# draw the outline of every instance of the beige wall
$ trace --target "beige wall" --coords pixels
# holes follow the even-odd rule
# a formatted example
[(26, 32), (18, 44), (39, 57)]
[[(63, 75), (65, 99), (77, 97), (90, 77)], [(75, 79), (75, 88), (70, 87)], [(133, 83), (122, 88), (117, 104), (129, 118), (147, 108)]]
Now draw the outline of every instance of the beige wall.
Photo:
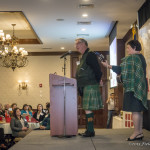
[[(27, 67), (19, 68), (15, 69), (14, 73), (11, 68), (0, 67), (0, 101), (3, 105), (7, 103), (11, 104), (15, 102), (18, 104), (19, 108), (22, 108), (22, 105), (26, 103), (32, 105), (35, 109), (38, 103), (42, 103), (45, 109), (45, 103), (49, 101), (50, 101), (49, 96), (50, 96), (49, 89), (49, 74), (52, 73), (57, 72), (57, 75), (59, 75), (63, 76), (62, 68), (63, 66), (63, 59), (60, 59), (60, 56), (28, 56), (29, 63)], [(28, 86), (27, 90), (19, 90), (19, 85), (18, 80), (22, 80), (23, 81), (28, 80)], [(66, 77), (70, 77), (70, 59), (68, 56), (66, 66), (67, 70), (66, 71)], [(41, 82), (43, 86), (41, 89), (39, 86)]]

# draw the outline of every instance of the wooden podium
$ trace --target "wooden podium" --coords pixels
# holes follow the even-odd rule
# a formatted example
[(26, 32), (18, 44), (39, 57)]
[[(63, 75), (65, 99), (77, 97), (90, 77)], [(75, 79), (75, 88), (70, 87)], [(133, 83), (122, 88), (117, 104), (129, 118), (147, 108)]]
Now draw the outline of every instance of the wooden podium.
[[(77, 84), (75, 79), (68, 78), (52, 74), (49, 75), (50, 93), (50, 112), (51, 116), (50, 121), (51, 132), (51, 136), (69, 136), (76, 135), (77, 133), (78, 128), (77, 115)], [(65, 82), (65, 87), (64, 85)]]

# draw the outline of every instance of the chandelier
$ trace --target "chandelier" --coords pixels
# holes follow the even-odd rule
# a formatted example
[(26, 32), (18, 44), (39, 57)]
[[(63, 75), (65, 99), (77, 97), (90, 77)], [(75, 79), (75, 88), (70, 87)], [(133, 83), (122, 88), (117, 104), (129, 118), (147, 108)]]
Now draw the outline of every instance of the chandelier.
[(6, 34), (6, 38), (3, 31), (4, 30), (0, 30), (0, 55), (2, 58), (0, 66), (8, 68), (12, 68), (14, 72), (14, 69), (18, 67), (18, 68), (27, 66), (28, 61), (27, 58), (28, 53), (25, 49), (21, 47), (18, 50), (17, 45), (19, 40), (18, 39), (14, 34), (14, 28), (16, 24), (12, 24), (13, 28), (13, 34), (11, 38), (10, 34)]

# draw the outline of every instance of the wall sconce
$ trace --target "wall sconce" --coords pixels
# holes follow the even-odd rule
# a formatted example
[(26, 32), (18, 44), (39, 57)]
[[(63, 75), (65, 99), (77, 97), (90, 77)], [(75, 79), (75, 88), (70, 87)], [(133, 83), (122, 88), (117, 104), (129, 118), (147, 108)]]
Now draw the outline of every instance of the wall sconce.
[(26, 90), (27, 88), (27, 86), (28, 80), (22, 81), (20, 80), (18, 81), (19, 85), (19, 89)]

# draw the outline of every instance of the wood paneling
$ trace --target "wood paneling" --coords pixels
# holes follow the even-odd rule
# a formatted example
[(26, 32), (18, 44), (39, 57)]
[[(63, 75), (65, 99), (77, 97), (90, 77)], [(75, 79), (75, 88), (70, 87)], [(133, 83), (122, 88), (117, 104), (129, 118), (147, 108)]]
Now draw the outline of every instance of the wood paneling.
[(19, 44), (43, 44), (37, 39), (19, 39)]
[(124, 56), (125, 58), (125, 43), (123, 39), (117, 39), (117, 65), (120, 65), (121, 64), (121, 60)]
[[(107, 100), (108, 87), (107, 82), (107, 69), (102, 66), (101, 65), (101, 69), (103, 73), (102, 79), (104, 84), (101, 88), (100, 86), (100, 91), (101, 93), (104, 106), (104, 108), (99, 110), (93, 111), (94, 113), (94, 127), (99, 128), (104, 128), (106, 127), (107, 119), (107, 105), (105, 101)], [(82, 108), (82, 100), (80, 96), (78, 96), (78, 124), (79, 128), (83, 128), (84, 127), (85, 129), (86, 123), (85, 111)], [(75, 55), (73, 56), (72, 54), (71, 59), (71, 75), (74, 79), (75, 78), (76, 68), (77, 68), (76, 61), (80, 60), (79, 59), (79, 55)], [(103, 54), (106, 59), (106, 55), (110, 53), (108, 51), (104, 51), (102, 52), (98, 52), (102, 54)]]
[[(63, 51), (65, 52), (28, 52), (28, 56), (51, 56), (49, 55), (53, 56), (62, 55), (68, 51)], [(78, 55), (80, 54), (77, 52), (72, 52), (71, 56)]]

